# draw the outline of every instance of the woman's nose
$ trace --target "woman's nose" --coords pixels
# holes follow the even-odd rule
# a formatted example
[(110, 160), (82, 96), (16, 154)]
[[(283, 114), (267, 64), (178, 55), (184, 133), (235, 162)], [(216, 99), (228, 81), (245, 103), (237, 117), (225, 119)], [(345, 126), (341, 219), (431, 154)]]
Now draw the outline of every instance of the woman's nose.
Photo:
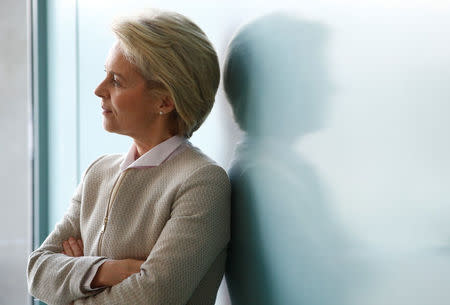
[(106, 81), (102, 81), (96, 88), (94, 91), (94, 94), (98, 96), (98, 97), (105, 98), (107, 97), (108, 93), (104, 85), (104, 82)]

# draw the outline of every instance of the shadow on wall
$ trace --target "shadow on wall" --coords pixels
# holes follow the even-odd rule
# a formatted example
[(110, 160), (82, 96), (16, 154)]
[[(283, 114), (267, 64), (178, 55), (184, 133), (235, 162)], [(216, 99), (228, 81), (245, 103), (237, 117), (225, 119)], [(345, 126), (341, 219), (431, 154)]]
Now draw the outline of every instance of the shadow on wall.
[(265, 304), (297, 305), (301, 304), (340, 305), (349, 304), (349, 290), (358, 289), (362, 270), (344, 253), (352, 248), (324, 195), (319, 178), (313, 167), (294, 151), (294, 144), (301, 136), (320, 129), (323, 124), (323, 115), (328, 106), (331, 84), (326, 71), (325, 54), (328, 33), (325, 26), (280, 13), (263, 16), (241, 28), (230, 44), (224, 71), (225, 90), (236, 120), (246, 136), (243, 142), (237, 147), (234, 162), (229, 172), (232, 184), (232, 240), (227, 264), (226, 277), (233, 305)]

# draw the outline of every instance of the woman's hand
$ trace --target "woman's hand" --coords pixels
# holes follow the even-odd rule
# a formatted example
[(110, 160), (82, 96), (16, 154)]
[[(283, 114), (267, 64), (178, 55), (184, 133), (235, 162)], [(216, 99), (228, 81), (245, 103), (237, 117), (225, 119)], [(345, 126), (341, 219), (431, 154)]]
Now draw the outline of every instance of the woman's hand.
[(139, 273), (141, 265), (144, 263), (144, 260), (128, 259), (121, 260), (110, 260), (106, 261), (99, 267), (95, 276), (91, 284), (91, 288), (95, 288), (107, 286), (113, 286), (121, 282), (128, 277), (135, 273)]
[[(70, 237), (68, 240), (63, 242), (63, 246), (64, 250), (63, 249), (62, 253), (69, 256), (76, 257), (83, 256), (83, 253), (84, 247), (81, 239), (77, 240), (74, 239), (76, 238)], [(74, 302), (72, 302), (68, 305), (74, 305)]]
[(75, 238), (71, 237), (69, 239), (63, 242), (63, 249), (62, 253), (69, 256), (75, 257), (79, 257), (84, 255), (84, 248), (83, 243), (81, 239), (76, 240)]

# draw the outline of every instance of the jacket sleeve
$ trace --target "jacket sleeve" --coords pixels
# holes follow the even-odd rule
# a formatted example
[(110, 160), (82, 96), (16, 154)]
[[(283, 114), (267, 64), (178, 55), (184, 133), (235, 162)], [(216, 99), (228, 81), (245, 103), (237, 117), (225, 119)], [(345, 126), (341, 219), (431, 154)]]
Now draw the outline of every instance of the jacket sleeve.
[(95, 257), (91, 256), (73, 257), (68, 256), (61, 253), (63, 251), (62, 242), (70, 237), (81, 238), (80, 229), (80, 212), (81, 196), (84, 178), (88, 173), (89, 169), (102, 157), (100, 157), (89, 166), (84, 175), (74, 194), (69, 207), (63, 218), (55, 227), (55, 228), (42, 244), (42, 245), (31, 253), (28, 260), (27, 271), (27, 275), (28, 289), (31, 295), (49, 304), (59, 304), (66, 305), (75, 299), (93, 294), (96, 291), (85, 291), (81, 283), (91, 267), (101, 260), (105, 260), (105, 257)]
[(163, 304), (180, 305), (185, 305), (217, 257), (227, 247), (230, 237), (230, 181), (225, 171), (217, 165), (209, 164), (198, 169), (187, 179), (179, 189), (172, 205), (171, 214), (154, 246), (146, 260), (142, 265), (139, 273), (134, 274), (115, 286), (110, 287), (95, 295), (75, 301), (75, 305), (88, 304), (112, 304), (159, 305)]

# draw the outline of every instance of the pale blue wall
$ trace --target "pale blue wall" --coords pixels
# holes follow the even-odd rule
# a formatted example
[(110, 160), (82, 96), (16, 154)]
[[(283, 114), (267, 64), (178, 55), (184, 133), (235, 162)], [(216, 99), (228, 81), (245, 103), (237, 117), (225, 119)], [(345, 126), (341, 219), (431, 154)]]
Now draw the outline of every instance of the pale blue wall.
[(48, 170), (49, 180), (49, 203), (48, 207), (49, 215), (49, 232), (53, 229), (56, 222), (60, 220), (69, 203), (78, 181), (79, 162), (78, 149), (78, 105), (77, 76), (76, 13), (76, 6), (75, 1), (47, 1), (48, 57), (48, 124), (49, 166)]
[[(253, 128), (254, 134), (250, 135), (237, 158), (241, 163), (232, 176), (236, 187), (233, 229), (234, 246), (228, 270), (228, 281), (234, 305), (259, 304), (341, 304), (350, 305), (447, 304), (450, 297), (446, 282), (450, 275), (450, 192), (448, 187), (450, 180), (450, 90), (450, 5), (443, 2), (369, 1), (317, 1), (306, 3), (279, 0), (269, 5), (262, 1), (150, 1), (146, 5), (175, 10), (192, 18), (209, 35), (223, 62), (227, 45), (240, 25), (257, 17), (281, 10), (290, 14), (296, 27), (273, 32), (273, 26), (260, 33), (258, 39), (248, 42), (251, 47), (265, 51), (268, 43), (275, 42), (284, 47), (261, 58), (247, 58), (254, 66), (240, 66), (241, 73), (247, 73), (255, 93), (243, 101), (248, 110), (237, 110)], [(74, 1), (50, 1), (49, 38), (50, 122), (50, 230), (63, 214), (80, 174), (92, 160), (104, 153), (127, 151), (130, 141), (123, 137), (109, 134), (102, 130), (100, 101), (92, 92), (104, 75), (103, 65), (108, 50), (113, 41), (108, 26), (113, 16), (144, 5), (141, 1), (122, 2), (78, 0), (78, 12)], [(228, 169), (235, 146), (242, 138), (221, 89), (214, 110), (204, 125), (191, 140)], [(228, 294), (223, 287), (217, 303), (228, 304)], [(269, 73), (259, 70), (268, 63), (273, 65)]]

